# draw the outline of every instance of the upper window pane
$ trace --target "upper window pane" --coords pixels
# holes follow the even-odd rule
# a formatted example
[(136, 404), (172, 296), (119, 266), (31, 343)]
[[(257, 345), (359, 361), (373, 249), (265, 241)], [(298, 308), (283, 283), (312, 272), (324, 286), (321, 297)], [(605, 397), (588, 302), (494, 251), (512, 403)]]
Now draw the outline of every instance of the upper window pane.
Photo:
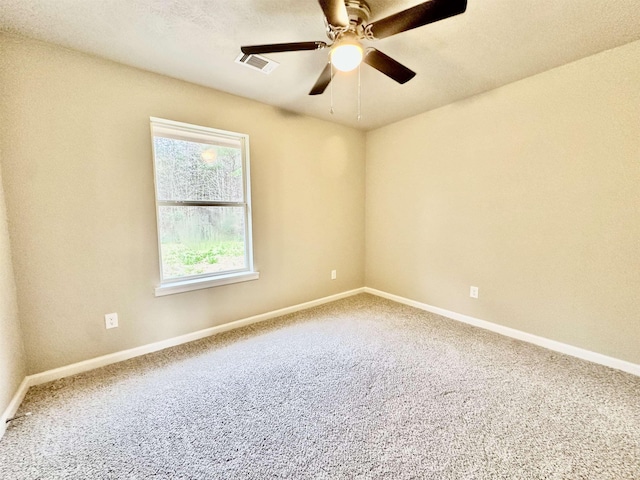
[(240, 202), (244, 201), (243, 188), (242, 153), (240, 145), (236, 145), (223, 139), (217, 144), (155, 135), (154, 140), (154, 149), (156, 165), (156, 176), (158, 201), (215, 201)]

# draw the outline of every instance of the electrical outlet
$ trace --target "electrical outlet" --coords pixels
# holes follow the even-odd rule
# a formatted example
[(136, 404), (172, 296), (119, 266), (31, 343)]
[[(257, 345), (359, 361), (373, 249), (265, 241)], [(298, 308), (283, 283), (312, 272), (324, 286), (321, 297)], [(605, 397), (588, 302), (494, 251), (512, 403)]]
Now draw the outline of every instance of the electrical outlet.
[(336, 270), (332, 270), (331, 273), (331, 279), (334, 280), (337, 278), (337, 272)]
[(118, 314), (116, 313), (110, 313), (105, 315), (105, 325), (106, 329), (109, 329), (118, 327)]
[(470, 289), (470, 297), (472, 298), (476, 298), (476, 300), (479, 296), (479, 291), (478, 287), (474, 286), (471, 286)]

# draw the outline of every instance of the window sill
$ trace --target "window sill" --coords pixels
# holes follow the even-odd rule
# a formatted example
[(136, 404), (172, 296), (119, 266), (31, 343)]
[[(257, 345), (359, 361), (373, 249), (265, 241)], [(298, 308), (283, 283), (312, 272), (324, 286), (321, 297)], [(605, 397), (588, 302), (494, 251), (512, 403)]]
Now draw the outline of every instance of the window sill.
[(251, 271), (218, 276), (214, 278), (204, 278), (168, 283), (156, 287), (155, 292), (155, 296), (162, 296), (202, 289), (225, 285), (259, 279), (259, 272)]

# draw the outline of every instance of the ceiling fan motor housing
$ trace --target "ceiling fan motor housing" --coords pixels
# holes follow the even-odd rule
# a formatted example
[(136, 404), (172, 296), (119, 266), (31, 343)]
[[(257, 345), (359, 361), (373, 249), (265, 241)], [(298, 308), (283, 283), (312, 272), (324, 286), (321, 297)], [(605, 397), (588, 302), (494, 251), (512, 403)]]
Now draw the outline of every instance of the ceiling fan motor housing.
[(327, 35), (332, 42), (338, 39), (346, 32), (353, 32), (360, 38), (364, 38), (363, 30), (369, 20), (371, 13), (369, 5), (363, 0), (344, 0), (345, 5), (350, 24), (346, 26), (337, 26), (326, 23), (327, 29)]
[(369, 19), (371, 12), (369, 5), (363, 0), (345, 0), (345, 4), (349, 18), (350, 22), (350, 29), (355, 28), (367, 23)]

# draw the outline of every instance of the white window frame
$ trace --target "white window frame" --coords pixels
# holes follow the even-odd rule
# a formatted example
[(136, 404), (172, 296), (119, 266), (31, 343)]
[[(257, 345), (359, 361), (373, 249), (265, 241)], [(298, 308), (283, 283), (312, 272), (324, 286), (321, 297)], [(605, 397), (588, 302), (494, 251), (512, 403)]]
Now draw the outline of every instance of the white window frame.
[[(157, 233), (160, 277), (160, 284), (155, 289), (155, 295), (160, 296), (259, 279), (259, 272), (254, 270), (252, 228), (249, 145), (249, 135), (153, 117), (150, 117), (154, 175)], [(194, 275), (177, 279), (165, 279), (163, 273), (160, 224), (160, 206), (199, 206), (222, 207), (243, 207), (245, 219), (245, 268), (237, 270)], [(154, 138), (157, 136), (216, 145), (224, 145), (226, 139), (234, 144), (240, 143), (242, 159), (243, 187), (243, 198), (241, 202), (218, 201), (159, 201)]]

